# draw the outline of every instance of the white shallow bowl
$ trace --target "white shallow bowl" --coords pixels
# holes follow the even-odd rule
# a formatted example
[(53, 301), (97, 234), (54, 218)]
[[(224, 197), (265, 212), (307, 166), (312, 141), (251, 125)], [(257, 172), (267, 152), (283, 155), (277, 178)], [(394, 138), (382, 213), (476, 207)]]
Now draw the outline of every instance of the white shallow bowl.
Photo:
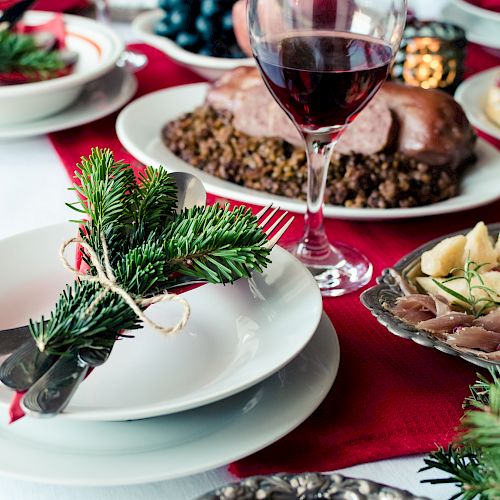
[(125, 69), (117, 66), (110, 72), (96, 80), (85, 85), (77, 101), (58, 113), (32, 121), (8, 125), (0, 125), (0, 141), (33, 136), (64, 130), (95, 121), (104, 117), (118, 110), (132, 98), (137, 89), (137, 79)]
[[(270, 378), (244, 392), (219, 402), (192, 410), (163, 417), (127, 422), (78, 422), (56, 419), (24, 419), (8, 426), (6, 412), (0, 413), (0, 474), (19, 479), (45, 483), (77, 486), (118, 486), (159, 481), (193, 474), (221, 466), (251, 454), (274, 442), (294, 429), (314, 411), (330, 391), (339, 366), (339, 343), (334, 329), (327, 316), (323, 315), (315, 335), (297, 358)], [(90, 490), (87, 498), (93, 498)]]
[(465, 0), (453, 0), (454, 4), (462, 10), (467, 12), (474, 16), (479, 17), (487, 21), (495, 21), (500, 23), (500, 13), (490, 10), (479, 7)]
[[(252, 386), (283, 367), (302, 350), (314, 334), (322, 313), (321, 295), (313, 277), (299, 261), (277, 246), (271, 253), (272, 262), (262, 274), (256, 273), (251, 280), (240, 280), (232, 285), (206, 285), (183, 295), (191, 306), (191, 316), (185, 329), (177, 335), (165, 336), (146, 328), (131, 333), (136, 337), (117, 342), (107, 363), (96, 370), (82, 383), (63, 415), (78, 420), (129, 420), (159, 416), (200, 406), (229, 396)], [(9, 262), (8, 266), (0, 265), (2, 276), (0, 284), (0, 329), (28, 323), (29, 318), (39, 319), (42, 312), (47, 316), (65, 285), (73, 276), (63, 268), (58, 258), (58, 248), (64, 240), (75, 234), (76, 224), (62, 224), (32, 231), (0, 241), (0, 262)], [(162, 303), (148, 308), (147, 315), (160, 324), (173, 324), (179, 316), (179, 305)], [(12, 391), (0, 386), (0, 411), (6, 412), (12, 395)]]
[(167, 38), (156, 35), (154, 31), (154, 25), (165, 15), (162, 10), (158, 9), (152, 11), (146, 12), (138, 16), (133, 23), (133, 29), (136, 35), (142, 40), (165, 53), (169, 57), (207, 79), (214, 80), (220, 78), (223, 74), (240, 66), (251, 66), (255, 65), (253, 58), (243, 58), (237, 59), (213, 57), (201, 55), (188, 51), (180, 47), (173, 41)]
[[(79, 53), (79, 58), (72, 73), (66, 76), (50, 80), (32, 83), (0, 86), (0, 125), (7, 125), (35, 120), (59, 112), (76, 100), (86, 84), (99, 78), (113, 69), (124, 48), (123, 42), (107, 27), (93, 20), (74, 15), (63, 15), (67, 32), (66, 41), (68, 49)], [(24, 19), (27, 24), (39, 24), (48, 21), (54, 14), (49, 12), (31, 11), (26, 14)]]
[(478, 15), (472, 10), (482, 10), (469, 4), (464, 8), (465, 2), (454, 1), (446, 5), (442, 11), (442, 19), (462, 27), (465, 31), (467, 40), (472, 42), (494, 50), (490, 51), (496, 55), (500, 55), (500, 19), (497, 19), (498, 14), (489, 11), (487, 16)]
[[(165, 146), (161, 137), (162, 130), (166, 123), (204, 103), (208, 85), (203, 83), (176, 87), (158, 91), (139, 98), (125, 107), (117, 118), (116, 128), (119, 140), (128, 151), (142, 163), (154, 166), (162, 165), (170, 171), (185, 171), (197, 176), (211, 193), (222, 197), (259, 205), (265, 205), (271, 202), (287, 210), (304, 213), (307, 205), (302, 201), (247, 188), (206, 173), (180, 159)], [(420, 207), (383, 209), (369, 208), (352, 208), (330, 205), (324, 206), (324, 216), (334, 218), (356, 220), (387, 220), (429, 216), (456, 212), (484, 205), (500, 198), (500, 184), (491, 180), (500, 177), (500, 154), (495, 147), (479, 139), (476, 149), (478, 160), (463, 176), (459, 195), (444, 201)]]
[(500, 128), (490, 119), (485, 112), (488, 92), (493, 85), (495, 80), (495, 76), (500, 73), (500, 66), (479, 73), (464, 81), (457, 89), (455, 94), (455, 98), (462, 106), (469, 120), (473, 125), (496, 139), (500, 139)]

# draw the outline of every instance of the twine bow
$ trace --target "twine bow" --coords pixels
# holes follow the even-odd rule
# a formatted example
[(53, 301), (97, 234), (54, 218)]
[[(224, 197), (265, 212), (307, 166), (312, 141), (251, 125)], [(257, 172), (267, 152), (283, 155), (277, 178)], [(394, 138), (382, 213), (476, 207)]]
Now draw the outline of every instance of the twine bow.
[[(109, 254), (107, 245), (105, 239), (101, 233), (101, 240), (103, 251), (104, 263), (103, 267), (96, 253), (91, 246), (80, 238), (76, 237), (66, 240), (62, 245), (59, 252), (60, 259), (64, 267), (69, 271), (73, 273), (80, 279), (84, 281), (95, 282), (99, 283), (103, 289), (86, 309), (84, 314), (90, 314), (107, 293), (112, 292), (118, 294), (142, 321), (155, 330), (163, 334), (168, 335), (176, 333), (185, 327), (190, 315), (190, 307), (188, 302), (177, 295), (166, 292), (149, 298), (134, 298), (125, 290), (117, 284), (109, 259)], [(154, 304), (167, 301), (178, 302), (183, 305), (183, 313), (182, 317), (178, 323), (172, 327), (167, 327), (157, 324), (145, 315), (142, 309)], [(95, 268), (97, 272), (97, 276), (93, 276), (82, 272), (69, 264), (64, 254), (65, 248), (74, 243), (79, 244), (88, 254), (92, 264)]]

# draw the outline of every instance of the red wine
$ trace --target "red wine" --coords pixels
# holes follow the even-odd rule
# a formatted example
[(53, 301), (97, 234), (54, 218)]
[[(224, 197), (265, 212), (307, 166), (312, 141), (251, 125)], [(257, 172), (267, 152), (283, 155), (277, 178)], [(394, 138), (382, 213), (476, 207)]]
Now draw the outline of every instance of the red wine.
[(368, 37), (346, 33), (321, 31), (308, 34), (292, 35), (276, 40), (265, 40), (259, 48), (257, 61), (267, 86), (278, 102), (302, 129), (311, 131), (334, 126), (341, 126), (353, 120), (374, 95), (387, 76), (392, 53), (390, 46)]

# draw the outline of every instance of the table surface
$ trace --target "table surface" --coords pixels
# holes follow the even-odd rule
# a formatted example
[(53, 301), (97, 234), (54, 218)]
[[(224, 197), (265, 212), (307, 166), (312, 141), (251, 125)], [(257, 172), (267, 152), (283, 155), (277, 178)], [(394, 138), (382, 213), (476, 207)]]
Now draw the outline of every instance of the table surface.
[[(65, 170), (46, 136), (20, 140), (0, 141), (0, 239), (35, 228), (66, 221), (71, 215), (64, 202), (72, 201), (73, 194), (67, 190), (70, 183)], [(41, 485), (0, 477), (0, 500), (171, 500), (190, 500), (214, 488), (236, 479), (223, 467), (200, 474), (179, 479), (144, 485), (106, 488), (76, 488)], [(416, 494), (435, 499), (448, 498), (457, 491), (454, 487), (446, 485), (432, 486), (420, 483), (420, 479), (431, 477), (430, 473), (416, 474), (423, 465), (422, 457), (407, 457), (360, 465), (339, 471), (350, 476), (370, 479), (408, 490)], [(130, 39), (128, 28), (116, 26), (124, 38)]]

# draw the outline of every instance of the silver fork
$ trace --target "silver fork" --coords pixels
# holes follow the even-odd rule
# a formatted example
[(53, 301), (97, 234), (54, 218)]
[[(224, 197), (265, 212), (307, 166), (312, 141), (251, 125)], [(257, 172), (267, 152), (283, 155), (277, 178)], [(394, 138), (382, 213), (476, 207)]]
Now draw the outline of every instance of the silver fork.
[[(107, 350), (102, 357), (92, 353), (100, 354), (99, 350), (88, 349), (82, 354), (81, 349), (76, 355), (60, 357), (55, 363), (45, 363), (43, 367), (36, 367), (36, 363), (29, 364), (34, 370), (28, 374), (25, 370), (19, 371), (20, 360), (26, 367), (26, 361), (33, 357), (38, 357), (40, 353), (33, 342), (22, 346), (0, 366), (0, 379), (11, 388), (17, 390), (24, 390), (29, 389), (22, 401), (24, 409), (31, 415), (55, 416), (65, 409), (77, 388), (84, 378), (90, 367), (96, 367), (104, 363), (108, 359), (111, 349)], [(286, 220), (288, 211), (275, 218), (279, 208), (269, 204), (255, 216), (260, 227), (269, 239), (265, 246), (271, 250), (279, 241), (294, 220), (293, 215)], [(180, 287), (206, 283), (204, 280), (199, 280), (188, 277), (182, 277), (170, 290)]]

